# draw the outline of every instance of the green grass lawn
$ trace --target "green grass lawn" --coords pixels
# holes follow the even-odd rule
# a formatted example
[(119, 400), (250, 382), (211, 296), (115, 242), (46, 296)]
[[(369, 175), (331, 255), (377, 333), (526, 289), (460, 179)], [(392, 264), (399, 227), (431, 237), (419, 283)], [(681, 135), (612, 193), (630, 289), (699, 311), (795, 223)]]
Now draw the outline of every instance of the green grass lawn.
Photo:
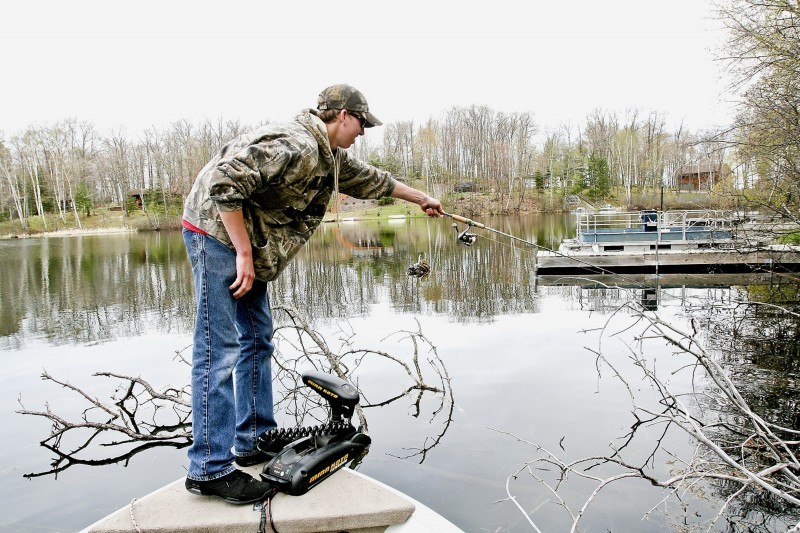
[[(346, 218), (367, 219), (386, 218), (393, 215), (418, 216), (426, 216), (424, 212), (416, 205), (400, 200), (396, 200), (394, 204), (381, 206), (376, 206), (357, 208), (353, 208), (342, 210), (339, 214), (339, 219)], [(326, 221), (336, 219), (336, 213), (328, 211), (325, 216)]]

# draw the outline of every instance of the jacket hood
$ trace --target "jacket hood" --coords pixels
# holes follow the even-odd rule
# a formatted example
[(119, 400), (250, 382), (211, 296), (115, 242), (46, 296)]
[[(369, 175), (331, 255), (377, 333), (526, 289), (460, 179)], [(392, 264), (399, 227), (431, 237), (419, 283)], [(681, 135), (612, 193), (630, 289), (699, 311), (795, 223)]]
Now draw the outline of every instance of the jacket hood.
[(334, 165), (334, 156), (331, 149), (326, 126), (324, 122), (317, 116), (317, 110), (309, 108), (302, 111), (296, 116), (296, 120), (308, 130), (315, 138), (319, 145), (320, 156), (325, 159), (329, 169)]

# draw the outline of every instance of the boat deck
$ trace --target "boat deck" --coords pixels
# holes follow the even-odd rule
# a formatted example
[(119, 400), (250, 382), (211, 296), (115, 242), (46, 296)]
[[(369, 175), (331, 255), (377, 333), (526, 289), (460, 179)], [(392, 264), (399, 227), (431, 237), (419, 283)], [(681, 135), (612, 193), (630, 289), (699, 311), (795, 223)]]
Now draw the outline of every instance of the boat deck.
[[(460, 529), (425, 506), (388, 486), (355, 471), (343, 468), (304, 495), (292, 496), (280, 493), (273, 497), (270, 507), (275, 530), (285, 533), (337, 532), (346, 531), (356, 533), (459, 533)], [(260, 503), (253, 505), (230, 505), (218, 498), (193, 495), (186, 491), (183, 478), (137, 500), (85, 529), (80, 533), (113, 533), (139, 531), (179, 533), (221, 531), (228, 533), (263, 531), (271, 531), (268, 512)], [(256, 477), (263, 465), (244, 469)]]
[(576, 238), (565, 240), (560, 249), (565, 252), (584, 251), (600, 252), (605, 251), (645, 251), (658, 248), (665, 249), (681, 249), (718, 248), (731, 247), (736, 240), (734, 218), (728, 212), (703, 210), (658, 212), (654, 210), (646, 210), (638, 212), (608, 213), (576, 213)]

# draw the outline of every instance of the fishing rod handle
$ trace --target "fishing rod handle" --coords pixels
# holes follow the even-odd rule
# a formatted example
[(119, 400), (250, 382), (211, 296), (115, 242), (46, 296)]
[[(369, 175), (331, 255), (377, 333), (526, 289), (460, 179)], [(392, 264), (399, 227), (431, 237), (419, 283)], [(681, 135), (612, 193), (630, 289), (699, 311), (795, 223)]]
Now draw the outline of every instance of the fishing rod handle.
[(445, 215), (451, 218), (456, 221), (480, 228), (485, 228), (484, 224), (476, 222), (470, 219), (455, 214), (445, 213)]

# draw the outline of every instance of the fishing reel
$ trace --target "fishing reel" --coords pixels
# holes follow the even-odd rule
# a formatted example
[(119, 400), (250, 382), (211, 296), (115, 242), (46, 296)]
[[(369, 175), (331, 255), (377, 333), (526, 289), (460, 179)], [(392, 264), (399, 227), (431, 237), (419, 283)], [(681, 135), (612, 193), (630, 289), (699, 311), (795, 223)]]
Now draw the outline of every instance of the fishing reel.
[(372, 439), (351, 424), (351, 419), (361, 396), (356, 388), (346, 381), (335, 376), (317, 371), (307, 371), (302, 374), (303, 382), (327, 401), (330, 408), (330, 417), (326, 424), (318, 426), (267, 431), (259, 437), (257, 446), (261, 452), (275, 455), (264, 467), (260, 476), (263, 481), (271, 483), (280, 491), (293, 495), (303, 494), (349, 463), (358, 463), (366, 454)]
[(473, 233), (469, 233), (470, 225), (468, 225), (462, 232), (458, 233), (458, 227), (456, 223), (453, 223), (452, 226), (457, 232), (457, 240), (461, 243), (467, 246), (472, 246), (477, 239), (477, 235)]

